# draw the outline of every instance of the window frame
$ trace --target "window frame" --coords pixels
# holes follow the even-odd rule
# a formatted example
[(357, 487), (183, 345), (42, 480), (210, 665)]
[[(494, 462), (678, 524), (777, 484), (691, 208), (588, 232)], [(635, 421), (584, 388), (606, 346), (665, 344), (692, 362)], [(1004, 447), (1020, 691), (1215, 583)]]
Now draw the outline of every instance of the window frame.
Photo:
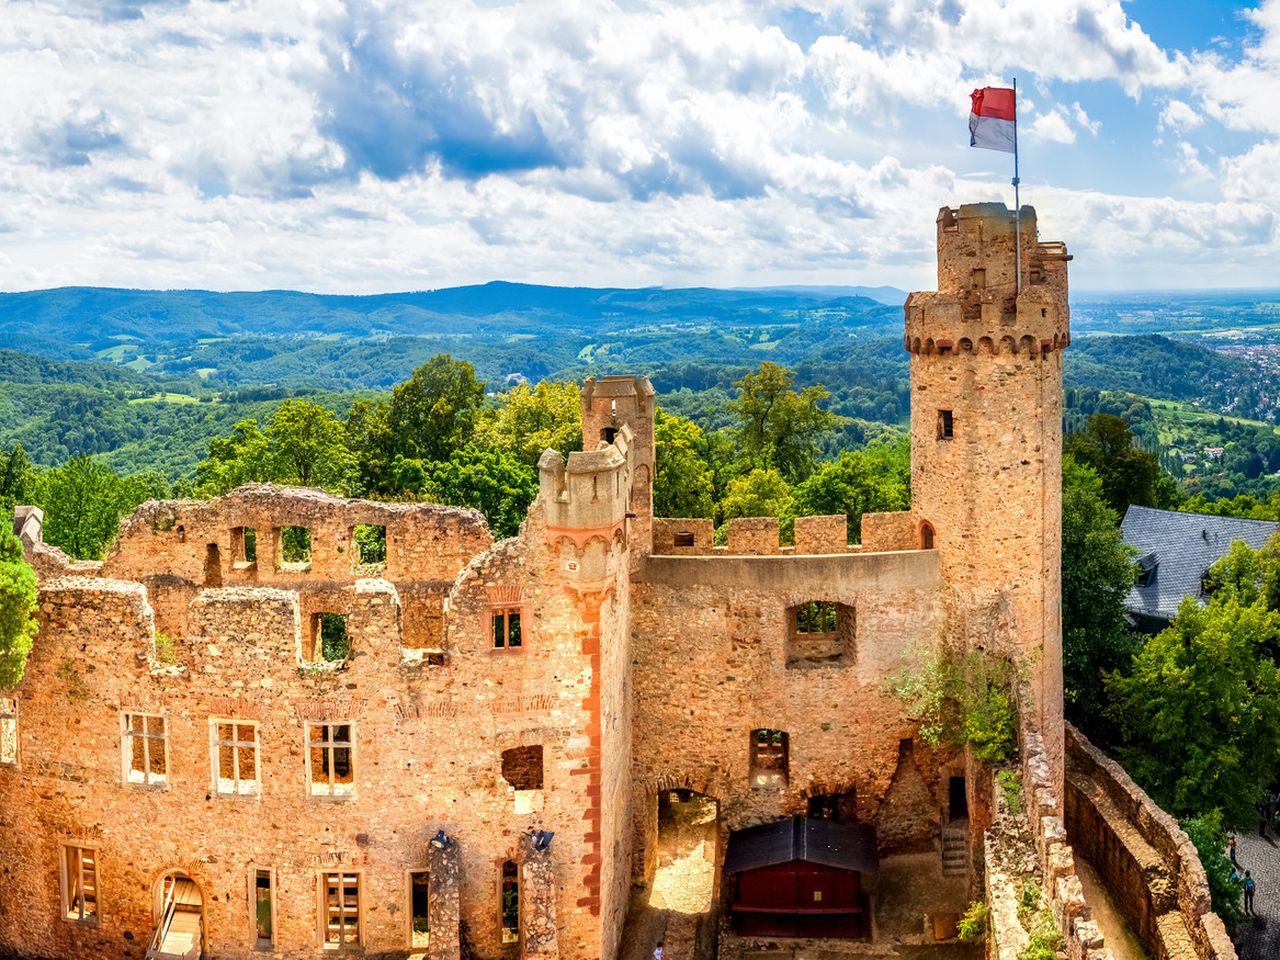
[[(304, 724), (304, 759), (307, 794), (308, 798), (342, 802), (354, 798), (356, 794), (357, 769), (356, 732), (354, 721), (346, 720), (306, 720)], [(327, 792), (317, 792), (317, 784), (312, 775), (312, 746), (311, 731), (313, 727), (337, 727), (345, 725), (348, 729), (348, 739), (344, 741), (334, 739), (324, 738), (320, 741), (320, 749), (328, 754)], [(351, 771), (350, 791), (346, 793), (335, 793), (335, 756), (333, 752), (340, 746), (348, 748)]]
[[(320, 868), (317, 872), (317, 932), (319, 939), (319, 945), (322, 950), (334, 952), (355, 951), (363, 949), (365, 936), (364, 911), (364, 872), (362, 868), (343, 869)], [(354, 876), (356, 883), (355, 930), (356, 936), (352, 942), (341, 939), (332, 943), (328, 938), (328, 879), (331, 875), (340, 878), (339, 883), (345, 887), (345, 878)], [(340, 930), (347, 930), (345, 916)]]
[[(524, 902), (520, 863), (512, 858), (504, 858), (498, 861), (498, 913), (499, 941), (504, 947), (510, 944), (520, 944), (522, 937), (522, 922)], [(510, 928), (505, 925), (505, 908), (504, 897), (506, 882), (505, 868), (509, 862), (515, 866), (514, 879), (516, 898), (516, 927)], [(507, 931), (514, 929), (514, 937), (509, 939)]]
[[(266, 952), (275, 951), (278, 927), (277, 886), (276, 868), (252, 862), (247, 867), (247, 895), (248, 917), (251, 931), (253, 931), (253, 949)], [(271, 921), (271, 938), (266, 942), (257, 933), (257, 884), (258, 874), (267, 874), (270, 893)]]
[(413, 924), (414, 917), (413, 906), (413, 879), (415, 875), (422, 874), (427, 876), (428, 905), (432, 898), (430, 883), (431, 870), (427, 867), (417, 867), (405, 869), (405, 881), (406, 925), (405, 929), (406, 941), (406, 948), (412, 951), (429, 947), (430, 939), (430, 930), (427, 931), (427, 944), (415, 944)]
[[(210, 717), (209, 724), (211, 758), (211, 788), (214, 796), (226, 798), (260, 798), (262, 791), (262, 780), (260, 740), (260, 721), (223, 717)], [(253, 750), (254, 769), (255, 775), (253, 789), (247, 791), (237, 788), (231, 791), (221, 790), (221, 776), (220, 749), (225, 746), (232, 750), (233, 768), (239, 774), (240, 749), (251, 746)], [(224, 741), (220, 738), (218, 727), (229, 723), (233, 728), (232, 740)], [(239, 741), (238, 727), (252, 728), (253, 741)], [(233, 781), (237, 785), (245, 781), (238, 777)]]
[[(496, 653), (517, 653), (524, 650), (526, 637), (524, 609), (523, 604), (492, 604), (488, 609), (488, 632), (491, 650)], [(510, 640), (512, 615), (518, 619), (518, 643), (511, 645)], [(503, 643), (499, 644), (495, 629), (496, 621), (500, 616), (503, 620)]]
[(936, 439), (941, 442), (947, 442), (955, 439), (955, 418), (953, 409), (937, 408), (937, 417)]
[[(100, 926), (102, 912), (101, 881), (101, 865), (99, 859), (99, 851), (96, 845), (79, 841), (68, 840), (59, 842), (60, 917), (66, 922), (84, 926)], [(85, 914), (82, 894), (80, 916), (72, 916), (70, 894), (71, 893), (68, 858), (71, 851), (77, 851), (81, 854), (77, 858), (78, 881), (83, 888), (83, 851), (92, 852), (94, 887), (94, 912), (90, 915)]]
[[(19, 765), (21, 753), (20, 742), (19, 700), (16, 695), (0, 697), (0, 766), (11, 766), (15, 767)], [(12, 726), (12, 758), (6, 759), (3, 752), (3, 745), (5, 737), (4, 731), (6, 726)]]
[[(171, 782), (169, 719), (167, 712), (153, 713), (123, 710), (120, 713), (121, 770), (124, 785), (142, 789), (159, 790), (168, 789)], [(131, 778), (133, 754), (132, 746), (134, 738), (141, 738), (143, 745), (144, 768), (142, 781), (138, 781)], [(151, 741), (158, 740), (163, 741), (164, 775), (154, 780), (150, 768), (152, 753)], [(143, 724), (143, 733), (131, 730), (129, 720), (134, 717), (162, 720), (163, 732), (158, 735), (147, 732), (147, 723)]]

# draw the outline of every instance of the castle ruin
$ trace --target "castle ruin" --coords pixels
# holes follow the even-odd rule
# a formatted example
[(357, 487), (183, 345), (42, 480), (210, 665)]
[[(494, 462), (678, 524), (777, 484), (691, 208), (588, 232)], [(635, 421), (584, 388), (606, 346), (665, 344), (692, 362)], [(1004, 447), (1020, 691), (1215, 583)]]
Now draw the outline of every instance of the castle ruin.
[[(1072, 883), (1062, 800), (1067, 795), (1060, 636), (1062, 351), (1069, 343), (1066, 248), (1037, 240), (1034, 210), (1022, 210), (1021, 292), (1014, 277), (1014, 216), (1000, 204), (943, 209), (938, 218), (938, 290), (907, 299), (905, 341), (911, 372), (912, 509), (863, 517), (861, 544), (848, 544), (845, 516), (796, 518), (793, 545), (782, 545), (776, 518), (730, 520), (727, 546), (714, 546), (711, 521), (652, 517), (655, 392), (645, 377), (589, 379), (582, 390), (584, 451), (542, 455), (539, 494), (518, 537), (495, 543), (478, 512), (441, 506), (343, 500), (311, 490), (245, 487), (212, 501), (148, 502), (126, 520), (105, 562), (74, 562), (41, 542), (39, 511), (22, 507), (15, 522), (40, 581), (39, 634), (22, 685), (0, 701), (0, 944), (37, 957), (305, 957), (348, 948), (377, 957), (510, 957), (581, 960), (622, 956), (633, 889), (654, 882), (664, 809), (694, 795), (714, 800), (713, 901), (725, 919), (747, 896), (725, 869), (726, 848), (764, 827), (799, 848), (824, 835), (859, 847), (826, 870), (853, 892), (810, 891), (829, 932), (875, 940), (894, 911), (894, 890), (874, 878), (877, 861), (922, 856), (968, 896), (1002, 897), (985, 829), (1006, 814), (985, 770), (962, 750), (928, 745), (885, 681), (932, 650), (978, 650), (1012, 661), (1026, 681), (1022, 751), (1036, 840), (1060, 922), (1083, 958), (1106, 951)], [(1089, 820), (1087, 790), (1070, 793), (1077, 821)], [(1194, 926), (1196, 903), (1169, 903)], [(745, 853), (740, 874), (771, 866)]]

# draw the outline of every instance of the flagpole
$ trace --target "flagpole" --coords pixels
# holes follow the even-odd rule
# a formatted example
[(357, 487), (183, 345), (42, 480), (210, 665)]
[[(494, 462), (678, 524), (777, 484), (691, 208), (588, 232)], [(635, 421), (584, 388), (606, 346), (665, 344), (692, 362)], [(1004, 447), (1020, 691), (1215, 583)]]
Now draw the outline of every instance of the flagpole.
[(1016, 75), (1013, 79), (1014, 107), (1014, 175), (1012, 181), (1015, 191), (1015, 238), (1016, 250), (1015, 254), (1016, 276), (1016, 291), (1019, 295), (1021, 291), (1021, 260), (1020, 215), (1021, 211), (1020, 198), (1020, 183), (1018, 159), (1017, 118), (1017, 105), (1016, 100), (1017, 84)]

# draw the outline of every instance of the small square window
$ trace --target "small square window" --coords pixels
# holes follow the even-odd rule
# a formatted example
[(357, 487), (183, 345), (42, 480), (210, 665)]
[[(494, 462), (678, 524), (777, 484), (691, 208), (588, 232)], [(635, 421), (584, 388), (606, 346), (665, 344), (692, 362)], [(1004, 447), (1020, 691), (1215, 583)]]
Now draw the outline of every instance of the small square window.
[(167, 721), (164, 716), (156, 715), (124, 713), (122, 717), (122, 744), (124, 780), (128, 783), (141, 786), (164, 786), (167, 782)]
[(258, 723), (235, 720), (215, 719), (210, 721), (214, 788), (216, 793), (223, 796), (255, 796), (260, 790)]
[(279, 528), (278, 549), (279, 567), (283, 570), (298, 572), (309, 570), (312, 558), (312, 534), (309, 528), (297, 526), (284, 526)]
[(985, 268), (974, 268), (972, 271), (972, 287), (981, 289), (986, 287), (986, 272)]
[(350, 723), (309, 723), (305, 724), (308, 753), (307, 770), (308, 791), (312, 797), (348, 797), (354, 795), (354, 772), (355, 760), (354, 729)]
[(498, 649), (516, 649), (522, 646), (521, 612), (518, 607), (493, 612), (491, 618), (493, 648)]
[(363, 567), (384, 566), (387, 558), (387, 536), (386, 527), (381, 525), (360, 524), (353, 528), (353, 540), (356, 564)]
[(695, 546), (695, 534), (692, 532), (678, 532), (674, 534), (673, 543), (674, 547), (691, 547)]
[(96, 849), (65, 844), (61, 848), (62, 854), (60, 868), (63, 918), (70, 921), (96, 925), (98, 921), (99, 892), (96, 867)]
[(18, 731), (17, 702), (16, 698), (6, 697), (0, 697), (0, 764), (16, 764), (18, 759)]
[(308, 659), (313, 662), (341, 662), (351, 657), (351, 642), (348, 630), (348, 615), (331, 612), (318, 612), (311, 617), (311, 647)]
[(954, 429), (953, 412), (950, 410), (938, 410), (937, 427), (937, 440), (951, 440), (954, 436)]

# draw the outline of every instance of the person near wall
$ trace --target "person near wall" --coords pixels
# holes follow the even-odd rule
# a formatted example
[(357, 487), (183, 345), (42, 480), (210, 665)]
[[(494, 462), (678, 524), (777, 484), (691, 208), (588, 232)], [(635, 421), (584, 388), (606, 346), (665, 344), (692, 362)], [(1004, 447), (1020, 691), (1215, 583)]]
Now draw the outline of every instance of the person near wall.
[(1256, 883), (1252, 877), (1250, 871), (1246, 870), (1244, 884), (1244, 911), (1246, 915), (1256, 915), (1254, 911), (1254, 899), (1256, 887)]

